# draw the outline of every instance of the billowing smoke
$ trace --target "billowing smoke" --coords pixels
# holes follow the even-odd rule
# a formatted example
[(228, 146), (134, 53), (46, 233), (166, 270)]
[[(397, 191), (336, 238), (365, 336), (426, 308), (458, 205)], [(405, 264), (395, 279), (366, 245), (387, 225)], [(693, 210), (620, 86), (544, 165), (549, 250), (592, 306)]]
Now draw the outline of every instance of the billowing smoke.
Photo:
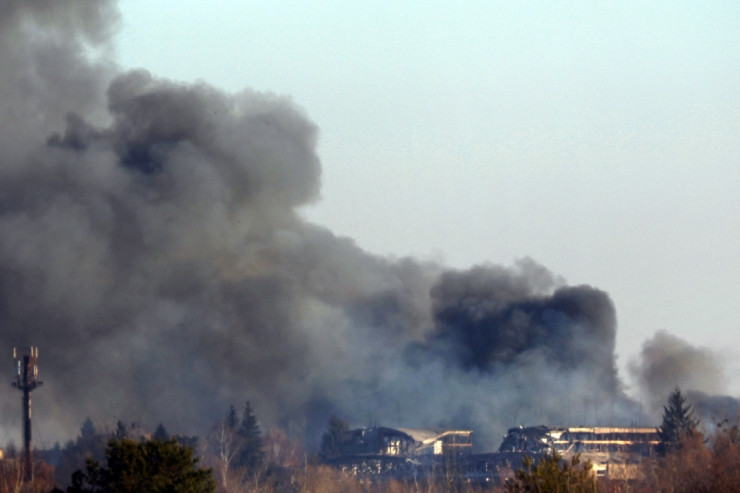
[(0, 144), (4, 169), (17, 162), (25, 153), (36, 146), (39, 140), (62, 125), (66, 113), (73, 111), (96, 117), (100, 117), (106, 81), (113, 69), (105, 55), (109, 49), (107, 41), (117, 25), (117, 13), (112, 2), (101, 1), (89, 6), (86, 2), (56, 2), (48, 0), (25, 2), (14, 0), (0, 0), (0, 88), (2, 95), (0, 102)]
[[(279, 424), (300, 432), (315, 419), (323, 424), (346, 383), (344, 368), (359, 366), (372, 355), (362, 339), (397, 347), (420, 337), (430, 325), (428, 293), (436, 268), (409, 261), (391, 262), (365, 254), (351, 242), (300, 220), (294, 209), (317, 198), (321, 170), (315, 150), (317, 128), (289, 99), (253, 93), (227, 95), (205, 85), (188, 86), (160, 80), (143, 71), (119, 73), (105, 60), (107, 36), (117, 18), (111, 4), (103, 2), (1, 2), (0, 70), (3, 111), (0, 157), (0, 319), (6, 356), (14, 345), (34, 344), (40, 347), (40, 368), (46, 384), (36, 397), (36, 439), (43, 441), (72, 435), (86, 415), (101, 423), (122, 419), (152, 425), (161, 420), (177, 431), (198, 432), (219, 418), (229, 406), (251, 398), (264, 425)], [(18, 406), (9, 386), (3, 392), (2, 420), (6, 430), (17, 427)]]
[[(411, 368), (425, 372), (430, 365), (442, 365), (445, 371), (464, 383), (450, 383), (450, 387), (461, 387), (465, 390), (457, 398), (472, 409), (471, 423), (488, 423), (489, 430), (522, 423), (609, 423), (628, 424), (636, 419), (634, 405), (623, 395), (617, 375), (614, 354), (616, 319), (613, 305), (606, 293), (588, 286), (566, 287), (545, 269), (526, 259), (510, 269), (492, 266), (478, 267), (462, 272), (443, 272), (431, 292), (435, 325), (423, 344), (411, 346), (406, 352)], [(485, 434), (484, 425), (476, 427), (479, 434)]]
[[(150, 426), (163, 421), (171, 430), (197, 434), (223, 415), (229, 405), (251, 400), (264, 427), (275, 425), (314, 440), (333, 412), (358, 425), (473, 427), (479, 447), (492, 450), (506, 427), (522, 423), (629, 424), (637, 419), (639, 407), (624, 396), (615, 367), (616, 312), (606, 292), (587, 286), (569, 286), (529, 259), (508, 268), (486, 265), (459, 272), (411, 259), (385, 259), (363, 252), (353, 242), (302, 220), (296, 210), (318, 198), (321, 169), (316, 150), (317, 126), (289, 99), (247, 91), (228, 95), (205, 84), (186, 85), (159, 79), (144, 71), (122, 73), (107, 61), (108, 39), (118, 17), (109, 2), (0, 1), (0, 229), (0, 323), (3, 328), (1, 354), (9, 354), (14, 345), (34, 344), (40, 347), (40, 369), (47, 384), (36, 393), (36, 437), (43, 444), (73, 435), (86, 415), (98, 423), (134, 421)], [(16, 398), (9, 386), (3, 389), (1, 422), (6, 431), (18, 426)]]
[(500, 366), (506, 367), (525, 359), (540, 359), (550, 368), (565, 370), (587, 369), (604, 392), (614, 393), (618, 388), (616, 370), (613, 359), (616, 320), (614, 308), (607, 294), (587, 286), (554, 288), (554, 282), (543, 268), (527, 262), (520, 264), (519, 272), (498, 268), (476, 268), (466, 272), (448, 272), (442, 275), (439, 282), (432, 291), (433, 306), (438, 327), (433, 336), (433, 345), (449, 347), (454, 353), (453, 357), (466, 369), (495, 370)]
[(736, 418), (740, 409), (740, 401), (730, 396), (719, 395), (724, 391), (726, 381), (721, 358), (708, 348), (696, 347), (684, 340), (664, 331), (658, 331), (653, 337), (644, 343), (639, 359), (631, 363), (631, 372), (638, 384), (643, 398), (647, 405), (647, 410), (658, 420), (668, 396), (677, 387), (683, 391), (698, 417), (709, 427), (723, 420)]

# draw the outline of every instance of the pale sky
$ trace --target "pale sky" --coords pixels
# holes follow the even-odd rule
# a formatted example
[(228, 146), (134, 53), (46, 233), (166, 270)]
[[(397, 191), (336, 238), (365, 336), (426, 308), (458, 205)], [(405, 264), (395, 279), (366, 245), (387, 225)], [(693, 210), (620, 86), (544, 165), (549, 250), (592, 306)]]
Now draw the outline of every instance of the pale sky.
[(116, 39), (117, 60), (123, 67), (147, 69), (158, 76), (180, 81), (200, 80), (232, 93), (246, 88), (288, 96), (320, 127), (319, 153), (323, 167), (322, 200), (304, 210), (304, 217), (356, 242), (371, 253), (399, 257), (411, 255), (461, 268), (487, 262), (508, 265), (527, 255), (573, 284), (589, 284), (608, 292), (615, 303), (619, 321), (617, 351), (622, 367), (638, 353), (643, 342), (662, 328), (694, 344), (717, 350), (728, 359), (728, 393), (740, 394), (740, 319), (740, 53), (740, 2), (424, 2), (254, 1), (122, 0), (122, 27)]

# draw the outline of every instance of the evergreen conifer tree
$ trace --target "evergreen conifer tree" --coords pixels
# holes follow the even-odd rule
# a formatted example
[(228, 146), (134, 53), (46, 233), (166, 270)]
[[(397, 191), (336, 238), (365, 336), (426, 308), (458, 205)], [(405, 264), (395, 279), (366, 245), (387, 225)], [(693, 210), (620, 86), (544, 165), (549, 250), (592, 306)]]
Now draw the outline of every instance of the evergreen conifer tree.
[(228, 429), (235, 430), (239, 423), (235, 407), (232, 404), (229, 409), (228, 413), (225, 419), (225, 423)]
[(169, 434), (166, 429), (162, 423), (159, 423), (152, 436), (153, 439), (164, 441), (169, 439)]
[(698, 433), (699, 420), (695, 418), (693, 411), (690, 405), (686, 405), (686, 399), (678, 387), (676, 387), (669, 397), (667, 403), (664, 407), (663, 417), (661, 426), (657, 429), (659, 437), (658, 451), (662, 454), (676, 450), (681, 447), (681, 443), (688, 438)]
[[(123, 493), (165, 492), (174, 493), (212, 493), (216, 487), (210, 470), (200, 468), (192, 448), (180, 445), (176, 440), (153, 440), (145, 442), (138, 442), (128, 439), (117, 440), (113, 439), (108, 442), (106, 450), (106, 466), (102, 466), (99, 462), (89, 459), (85, 471), (76, 471), (72, 477), (72, 484), (66, 489), (67, 493), (106, 493), (110, 492)], [(62, 493), (62, 490), (56, 489), (54, 493)]]
[(237, 434), (239, 445), (239, 451), (234, 464), (240, 467), (243, 467), (248, 474), (255, 474), (261, 469), (264, 459), (264, 453), (261, 433), (255, 416), (249, 401), (247, 401), (240, 425)]
[(97, 433), (96, 429), (89, 415), (84, 421), (81, 427), (80, 432), (80, 437), (84, 440), (88, 440), (95, 436)]
[(97, 431), (90, 417), (87, 417), (82, 424), (79, 435), (76, 440), (68, 442), (61, 452), (54, 472), (56, 479), (59, 484), (66, 484), (74, 471), (84, 466), (87, 458), (92, 458), (96, 460), (102, 460), (104, 457), (106, 442), (109, 437)]

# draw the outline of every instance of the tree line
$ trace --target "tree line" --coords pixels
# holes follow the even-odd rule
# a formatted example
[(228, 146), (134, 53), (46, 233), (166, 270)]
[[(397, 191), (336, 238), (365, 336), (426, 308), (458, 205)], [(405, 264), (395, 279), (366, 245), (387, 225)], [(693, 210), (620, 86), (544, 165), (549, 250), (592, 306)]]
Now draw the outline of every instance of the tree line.
[(112, 432), (99, 432), (89, 418), (85, 420), (76, 439), (45, 453), (45, 460), (37, 462), (34, 481), (26, 482), (20, 469), (22, 461), (0, 460), (0, 493), (100, 493), (117, 492), (188, 493), (262, 493), (345, 492), (349, 493), (474, 492), (480, 491), (589, 493), (599, 492), (740, 492), (740, 432), (737, 421), (719, 423), (715, 432), (707, 436), (700, 432), (700, 423), (678, 387), (667, 399), (658, 433), (660, 439), (656, 457), (647, 458), (639, 467), (640, 475), (627, 480), (597, 478), (590, 463), (577, 455), (565, 460), (555, 451), (537, 460), (526, 458), (504, 485), (472, 485), (460, 477), (419, 478), (414, 481), (385, 480), (372, 482), (324, 464), (342, 455), (342, 436), (348, 429), (347, 423), (335, 415), (329, 421), (316, 454), (308, 454), (282, 431), (274, 430), (263, 436), (251, 404), (247, 402), (240, 414), (232, 405), (202, 438), (170, 435), (162, 423), (149, 435), (135, 425), (118, 422)]

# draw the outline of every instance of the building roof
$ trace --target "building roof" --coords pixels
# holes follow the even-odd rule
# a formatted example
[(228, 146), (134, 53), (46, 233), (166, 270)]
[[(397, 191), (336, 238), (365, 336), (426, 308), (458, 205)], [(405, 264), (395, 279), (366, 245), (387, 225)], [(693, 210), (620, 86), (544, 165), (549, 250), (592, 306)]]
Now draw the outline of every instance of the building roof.
[(427, 429), (397, 428), (398, 430), (412, 437), (415, 441), (420, 442), (425, 445), (432, 443), (447, 436), (453, 435), (462, 436), (469, 436), (472, 434), (472, 430)]

